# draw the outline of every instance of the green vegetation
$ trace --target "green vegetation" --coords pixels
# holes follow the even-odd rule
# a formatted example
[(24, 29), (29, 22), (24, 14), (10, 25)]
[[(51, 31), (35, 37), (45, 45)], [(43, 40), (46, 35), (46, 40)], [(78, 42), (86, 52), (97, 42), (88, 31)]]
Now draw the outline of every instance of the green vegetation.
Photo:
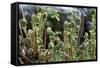
[[(43, 63), (65, 61), (73, 61), (90, 60), (95, 60), (96, 58), (96, 11), (95, 9), (91, 9), (91, 13), (93, 11), (92, 15), (92, 20), (90, 34), (90, 39), (88, 39), (88, 35), (86, 32), (84, 36), (85, 38), (85, 40), (83, 44), (84, 46), (83, 48), (79, 48), (78, 43), (78, 39), (79, 31), (81, 28), (80, 26), (82, 22), (81, 23), (81, 18), (77, 16), (72, 16), (73, 18), (70, 22), (66, 21), (64, 22), (63, 27), (63, 32), (57, 31), (53, 31), (52, 28), (53, 27), (52, 24), (55, 24), (51, 22), (48, 22), (47, 18), (50, 17), (56, 19), (58, 22), (60, 19), (60, 17), (57, 11), (53, 12), (52, 9), (48, 8), (47, 10), (43, 9), (42, 10), (39, 6), (40, 10), (38, 10), (37, 14), (33, 15), (32, 14), (32, 19), (31, 21), (32, 25), (32, 29), (28, 29), (27, 31), (27, 27), (28, 21), (24, 18), (19, 21), (19, 27), (20, 31), (19, 38), (19, 56), (20, 54), (19, 60), (21, 64), (30, 63)], [(45, 49), (46, 43), (46, 38), (48, 38), (49, 38), (48, 49)], [(59, 36), (59, 35), (63, 35), (63, 41)], [(25, 38), (23, 34), (23, 33), (23, 31), (26, 36)], [(48, 33), (48, 37), (46, 35), (46, 33)], [(56, 25), (58, 23), (56, 22), (55, 22)], [(44, 40), (43, 42), (43, 38), (44, 36)], [(24, 60), (21, 58), (25, 58)], [(56, 45), (55, 43), (56, 41)], [(56, 30), (56, 27), (55, 28)]]

